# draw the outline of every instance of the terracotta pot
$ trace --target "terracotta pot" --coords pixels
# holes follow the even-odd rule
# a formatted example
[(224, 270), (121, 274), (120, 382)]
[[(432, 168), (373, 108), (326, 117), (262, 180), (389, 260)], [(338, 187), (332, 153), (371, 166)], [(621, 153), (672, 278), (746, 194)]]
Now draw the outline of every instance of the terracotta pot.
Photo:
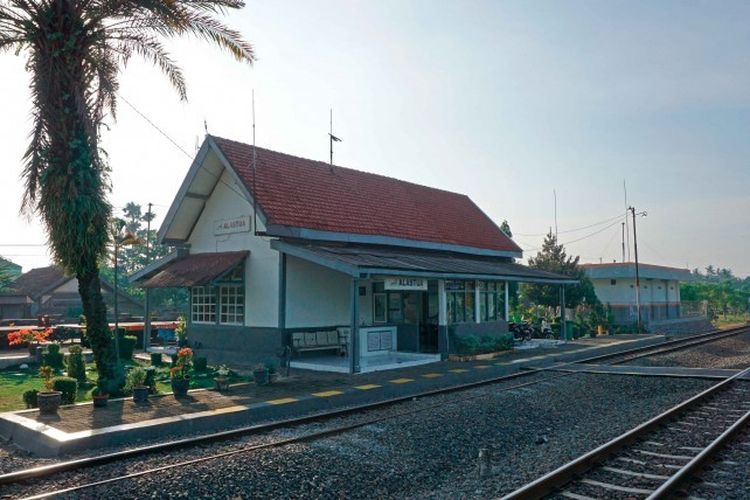
[(186, 397), (189, 387), (190, 379), (189, 377), (172, 378), (171, 383), (172, 388), (175, 398)]
[(94, 395), (92, 396), (93, 402), (93, 406), (96, 408), (102, 408), (107, 406), (108, 398), (108, 394), (103, 394), (99, 395)]
[(226, 377), (218, 376), (214, 378), (214, 387), (216, 391), (222, 392), (227, 391), (229, 388), (229, 379)]
[(136, 403), (145, 403), (148, 399), (149, 392), (150, 388), (147, 386), (139, 386), (133, 388), (133, 401)]
[(51, 391), (49, 392), (39, 392), (37, 395), (37, 402), (39, 409), (41, 415), (55, 415), (61, 403), (62, 392), (58, 391)]

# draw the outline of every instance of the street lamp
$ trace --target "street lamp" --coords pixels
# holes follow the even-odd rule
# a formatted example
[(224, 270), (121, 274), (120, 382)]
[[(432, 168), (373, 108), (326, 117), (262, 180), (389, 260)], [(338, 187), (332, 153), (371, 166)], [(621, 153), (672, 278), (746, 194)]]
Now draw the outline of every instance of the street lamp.
[(112, 220), (111, 229), (111, 235), (114, 247), (114, 282), (113, 286), (114, 292), (114, 309), (115, 325), (114, 329), (115, 349), (119, 360), (119, 341), (118, 337), (119, 321), (118, 298), (118, 255), (120, 246), (127, 246), (142, 243), (140, 239), (131, 231), (127, 228), (124, 220), (116, 218)]

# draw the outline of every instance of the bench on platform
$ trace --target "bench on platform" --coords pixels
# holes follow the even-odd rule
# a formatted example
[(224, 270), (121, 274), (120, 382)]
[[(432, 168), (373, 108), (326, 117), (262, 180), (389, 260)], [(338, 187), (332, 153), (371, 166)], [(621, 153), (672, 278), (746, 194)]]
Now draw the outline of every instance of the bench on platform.
[(335, 350), (338, 355), (345, 355), (346, 351), (346, 343), (344, 338), (342, 338), (337, 330), (332, 330), (328, 331), (308, 332), (292, 332), (292, 347), (295, 353), (298, 354), (301, 352), (312, 351)]

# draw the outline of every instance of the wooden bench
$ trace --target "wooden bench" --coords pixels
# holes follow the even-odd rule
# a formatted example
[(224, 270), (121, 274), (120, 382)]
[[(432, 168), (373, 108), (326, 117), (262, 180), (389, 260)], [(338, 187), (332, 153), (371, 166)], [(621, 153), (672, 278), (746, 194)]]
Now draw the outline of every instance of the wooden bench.
[(345, 339), (342, 338), (337, 330), (332, 330), (328, 331), (308, 332), (292, 332), (292, 347), (295, 353), (311, 351), (335, 350), (337, 354), (342, 356), (346, 354), (346, 346)]

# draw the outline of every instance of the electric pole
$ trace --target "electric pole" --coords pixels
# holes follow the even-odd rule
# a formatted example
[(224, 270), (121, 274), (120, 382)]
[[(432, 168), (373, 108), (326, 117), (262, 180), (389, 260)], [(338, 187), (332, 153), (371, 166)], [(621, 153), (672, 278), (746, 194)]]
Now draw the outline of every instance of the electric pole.
[(638, 252), (637, 239), (636, 216), (635, 207), (630, 206), (628, 210), (630, 210), (632, 215), (633, 228), (634, 244), (635, 267), (636, 281), (636, 297), (637, 319), (637, 327), (638, 333), (641, 333), (642, 329), (641, 304), (640, 295), (640, 286), (639, 265)]
[[(144, 294), (144, 319), (143, 342), (144, 353), (147, 353), (150, 344), (151, 328), (150, 295), (150, 289), (145, 287)], [(151, 236), (150, 231), (152, 216), (152, 208), (153, 204), (150, 202), (148, 203), (147, 222), (146, 245), (146, 266), (150, 263), (151, 259), (150, 244), (150, 238)]]

